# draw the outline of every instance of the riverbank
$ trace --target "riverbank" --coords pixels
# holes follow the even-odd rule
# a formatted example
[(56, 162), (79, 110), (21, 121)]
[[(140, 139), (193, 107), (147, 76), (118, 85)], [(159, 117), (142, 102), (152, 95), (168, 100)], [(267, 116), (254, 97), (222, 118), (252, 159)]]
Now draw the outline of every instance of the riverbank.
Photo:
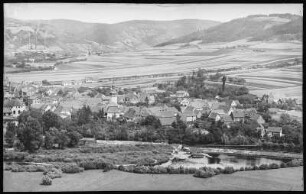
[(303, 191), (303, 167), (296, 167), (292, 168), (287, 168), (271, 170), (249, 171), (238, 172), (228, 175), (223, 174), (209, 178), (210, 179), (196, 178), (189, 175), (157, 174), (138, 174), (130, 173), (114, 170), (108, 172), (104, 172), (101, 170), (89, 170), (82, 173), (74, 174), (63, 174), (63, 177), (58, 179), (54, 179), (52, 186), (45, 186), (39, 185), (42, 175), (40, 172), (33, 173), (25, 172), (13, 173), (15, 172), (4, 171), (3, 183), (5, 192), (14, 191), (16, 192), (21, 191), (25, 192), (36, 191), (116, 191), (143, 190), (269, 190), (292, 191)]

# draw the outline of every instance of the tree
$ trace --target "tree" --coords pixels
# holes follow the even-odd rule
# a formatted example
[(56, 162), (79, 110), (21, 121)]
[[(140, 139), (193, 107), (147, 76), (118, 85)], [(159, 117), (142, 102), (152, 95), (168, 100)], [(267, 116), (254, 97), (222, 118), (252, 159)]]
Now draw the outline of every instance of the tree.
[(6, 132), (5, 135), (5, 139), (6, 143), (10, 146), (8, 147), (12, 147), (16, 138), (16, 133), (17, 129), (15, 124), (13, 122), (9, 122), (7, 126)]
[(83, 109), (78, 110), (77, 114), (78, 122), (79, 125), (83, 125), (89, 123), (91, 119), (92, 113), (89, 106), (85, 106), (85, 105), (81, 108)]
[(180, 116), (178, 114), (176, 117), (176, 121), (172, 123), (172, 127), (176, 129), (177, 129), (180, 139), (181, 143), (183, 143), (185, 139), (184, 140), (186, 133), (187, 125), (182, 121)]
[(17, 136), (20, 141), (23, 145), (25, 149), (26, 150), (30, 152), (34, 152), (34, 151), (39, 149), (42, 144), (43, 140), (42, 132), (42, 128), (37, 119), (31, 117), (27, 119), (27, 120), (25, 123), (20, 125), (17, 134)]
[(149, 102), (149, 100), (147, 96), (145, 98), (145, 103), (148, 108)]
[(152, 115), (147, 115), (149, 116), (145, 117), (146, 118), (139, 123), (142, 125), (147, 125), (145, 126), (149, 125), (152, 126), (156, 129), (161, 127), (161, 124), (159, 119)]
[(54, 113), (49, 110), (43, 114), (42, 118), (43, 124), (43, 128), (45, 132), (49, 130), (52, 126), (53, 127), (59, 128), (60, 126), (61, 120), (60, 122), (60, 117)]

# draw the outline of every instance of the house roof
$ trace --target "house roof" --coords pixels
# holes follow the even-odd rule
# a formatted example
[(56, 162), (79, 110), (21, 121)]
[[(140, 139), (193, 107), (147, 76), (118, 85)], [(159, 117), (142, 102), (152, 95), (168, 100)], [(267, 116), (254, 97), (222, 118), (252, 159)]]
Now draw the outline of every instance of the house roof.
[(257, 116), (257, 112), (255, 108), (248, 108), (250, 109), (246, 109), (244, 110), (245, 116), (255, 119), (257, 119), (256, 114)]
[(219, 114), (215, 112), (211, 112), (208, 117), (209, 118), (214, 119), (218, 116), (216, 115), (220, 115)]
[(276, 132), (280, 133), (282, 130), (282, 128), (280, 127), (268, 127), (266, 130), (266, 132)]
[(244, 116), (244, 112), (241, 110), (234, 110), (232, 113), (234, 118), (243, 118)]
[(11, 113), (11, 109), (7, 107), (4, 107), (3, 109), (3, 113)]
[(218, 109), (210, 111), (218, 114), (225, 114), (225, 111), (222, 109)]
[(170, 111), (164, 111), (162, 112), (161, 112), (155, 116), (159, 117), (157, 118), (173, 118), (171, 117), (175, 118), (176, 114), (175, 116), (176, 112)]
[(237, 100), (233, 100), (232, 102), (237, 103), (235, 104), (240, 105), (240, 102)]
[(207, 102), (207, 101), (200, 99), (195, 100), (191, 101), (189, 105), (195, 107), (195, 108), (199, 108), (208, 107), (209, 105)]
[(223, 105), (224, 106), (227, 104), (224, 102), (214, 102), (213, 104), (212, 102), (211, 108), (212, 110), (219, 109), (219, 107)]
[(232, 122), (233, 121), (231, 117), (232, 116), (230, 116), (226, 114), (220, 116), (222, 121), (225, 122)]
[(190, 106), (186, 107), (187, 108), (183, 111), (182, 115), (186, 117), (192, 116), (196, 116), (196, 113), (194, 112), (195, 108), (191, 106)]
[(279, 109), (277, 108), (269, 108), (268, 111), (271, 112), (279, 112)]
[(161, 125), (165, 126), (166, 125), (171, 125), (176, 119), (176, 117), (169, 117), (165, 118), (159, 118), (159, 119), (161, 123)]
[(109, 113), (118, 113), (119, 112), (119, 108), (116, 106), (110, 106), (108, 107), (106, 112)]
[(10, 107), (19, 106), (23, 106), (23, 103), (20, 101), (16, 99), (13, 99), (9, 100), (4, 100), (3, 105), (5, 107)]

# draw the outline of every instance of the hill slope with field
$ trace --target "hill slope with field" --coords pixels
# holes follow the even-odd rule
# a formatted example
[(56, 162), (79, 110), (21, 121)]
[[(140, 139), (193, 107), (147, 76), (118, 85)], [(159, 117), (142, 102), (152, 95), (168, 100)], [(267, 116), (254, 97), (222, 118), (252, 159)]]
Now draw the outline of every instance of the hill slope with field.
[(228, 42), (235, 41), (247, 38), (252, 41), (264, 41), (275, 40), (280, 41), (297, 40), (301, 41), (303, 33), (303, 17), (301, 16), (289, 14), (272, 14), (268, 15), (253, 15), (243, 18), (235, 19), (208, 29), (204, 29), (200, 31), (194, 32), (190, 34), (156, 45), (157, 46), (163, 46), (180, 43), (187, 43), (199, 40), (203, 43), (224, 42)]

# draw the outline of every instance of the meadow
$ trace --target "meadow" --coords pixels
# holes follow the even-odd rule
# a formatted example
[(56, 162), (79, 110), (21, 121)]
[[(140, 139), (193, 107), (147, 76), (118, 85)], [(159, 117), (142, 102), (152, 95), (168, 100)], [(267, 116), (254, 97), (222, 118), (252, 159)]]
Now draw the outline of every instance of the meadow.
[[(256, 69), (246, 70), (246, 68), (258, 65), (269, 65), (282, 63), (288, 61), (292, 61), (296, 58), (302, 58), (302, 42), (249, 42), (246, 40), (235, 41), (235, 42), (226, 43), (196, 44), (185, 45), (179, 44), (134, 51), (119, 53), (106, 54), (99, 56), (92, 55), (87, 57), (87, 61), (83, 61), (59, 65), (56, 70), (52, 71), (31, 72), (14, 74), (6, 74), (11, 81), (20, 81), (24, 80), (31, 81), (40, 81), (46, 79), (51, 81), (56, 80), (79, 80), (89, 76), (97, 79), (131, 76), (140, 76), (158, 74), (173, 73), (167, 77), (143, 78), (134, 78), (128, 81), (117, 81), (113, 83), (119, 87), (151, 86), (162, 79), (163, 81), (176, 79), (182, 73), (189, 73), (198, 68), (203, 68), (209, 70), (217, 70), (221, 68), (240, 67), (242, 70), (235, 70), (225, 73), (229, 75), (239, 76), (246, 79), (250, 90), (255, 94), (265, 93), (267, 91), (273, 91), (277, 92), (278, 89), (285, 89), (288, 91), (295, 91), (288, 94), (283, 94), (283, 96), (301, 96), (302, 91), (301, 87), (302, 83), (302, 67), (293, 67), (274, 69)], [(104, 82), (99, 85), (109, 85), (110, 83)]]

